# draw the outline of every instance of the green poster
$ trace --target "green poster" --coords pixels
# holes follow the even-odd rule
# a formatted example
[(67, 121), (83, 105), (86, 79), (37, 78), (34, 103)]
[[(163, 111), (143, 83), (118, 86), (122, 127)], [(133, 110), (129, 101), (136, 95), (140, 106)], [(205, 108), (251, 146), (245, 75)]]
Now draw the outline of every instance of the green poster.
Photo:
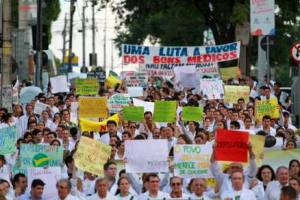
[(176, 101), (156, 101), (154, 105), (154, 121), (157, 122), (175, 122), (176, 120)]
[(11, 154), (15, 152), (16, 152), (16, 148), (17, 134), (17, 130), (16, 126), (11, 126), (13, 127), (8, 127), (0, 129), (0, 155), (4, 155)]
[(94, 79), (76, 79), (76, 94), (79, 95), (97, 95), (99, 90), (99, 85), (98, 80)]
[(203, 119), (203, 107), (197, 107), (185, 106), (187, 107), (183, 107), (182, 114), (183, 121), (196, 121), (196, 122), (204, 120)]
[(21, 167), (43, 167), (47, 166), (51, 167), (55, 166), (59, 166), (62, 164), (63, 160), (63, 149), (62, 147), (46, 145), (39, 145), (25, 144), (21, 144), (20, 151), (20, 157)]
[(144, 107), (132, 106), (127, 106), (123, 108), (123, 115), (125, 120), (130, 121), (134, 121), (139, 122), (143, 120), (144, 116)]

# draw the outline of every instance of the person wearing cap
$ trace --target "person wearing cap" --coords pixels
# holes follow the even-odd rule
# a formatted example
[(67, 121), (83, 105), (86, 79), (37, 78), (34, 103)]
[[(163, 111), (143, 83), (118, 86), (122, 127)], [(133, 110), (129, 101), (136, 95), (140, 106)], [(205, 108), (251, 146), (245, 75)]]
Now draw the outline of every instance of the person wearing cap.
[(18, 200), (44, 200), (44, 198), (42, 197), (44, 189), (45, 183), (40, 179), (35, 179), (32, 181), (31, 188), (31, 192), (28, 194), (24, 194), (19, 197)]
[(223, 196), (223, 194), (227, 191), (231, 191), (233, 190), (232, 186), (231, 177), (232, 173), (238, 171), (244, 174), (244, 179), (243, 183), (244, 187), (249, 188), (249, 184), (251, 179), (255, 176), (257, 171), (257, 167), (255, 159), (255, 154), (253, 153), (251, 144), (248, 145), (249, 148), (249, 152), (250, 158), (248, 170), (244, 172), (243, 167), (241, 163), (234, 162), (230, 164), (226, 174), (219, 171), (219, 166), (216, 160), (215, 159), (215, 148), (216, 144), (213, 148), (213, 152), (211, 158), (211, 166), (210, 166), (212, 173), (217, 180), (220, 185), (220, 195)]

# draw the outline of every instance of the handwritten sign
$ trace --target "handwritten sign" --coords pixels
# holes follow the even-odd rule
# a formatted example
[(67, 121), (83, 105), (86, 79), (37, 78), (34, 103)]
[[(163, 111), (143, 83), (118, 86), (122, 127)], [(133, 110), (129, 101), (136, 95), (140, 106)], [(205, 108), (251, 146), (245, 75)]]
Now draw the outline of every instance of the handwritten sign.
[(212, 152), (212, 147), (211, 143), (206, 145), (175, 145), (174, 148), (174, 166), (175, 164), (174, 172), (175, 176), (178, 176), (186, 178), (191, 178), (202, 177), (204, 178), (213, 177), (211, 172), (210, 169), (210, 159)]
[(108, 101), (108, 105), (110, 113), (116, 113), (120, 112), (123, 108), (123, 107), (128, 106), (130, 101), (129, 96), (130, 95), (124, 94), (115, 94), (110, 97)]
[(111, 152), (111, 147), (108, 145), (102, 143), (102, 142), (86, 137), (81, 137), (78, 146), (77, 150), (74, 156), (75, 164), (75, 166), (84, 171), (86, 171), (99, 176), (104, 176), (103, 166), (107, 161), (110, 156)]
[(198, 107), (187, 106), (183, 107), (182, 111), (182, 115), (183, 121), (194, 121), (199, 122), (197, 121), (202, 121), (203, 115), (203, 107)]
[(0, 155), (5, 155), (10, 154), (16, 152), (17, 133), (17, 130), (16, 126), (11, 126), (13, 127), (1, 128), (0, 131)]
[(76, 85), (76, 94), (81, 95), (97, 95), (99, 90), (99, 83), (97, 79), (76, 79), (75, 83)]
[(144, 107), (128, 106), (123, 108), (123, 114), (124, 120), (140, 122), (141, 121), (144, 119)]
[(250, 87), (248, 86), (239, 86), (229, 85), (225, 85), (224, 87), (225, 91), (225, 95), (224, 100), (225, 103), (237, 103), (238, 101), (238, 99), (243, 98), (247, 104), (248, 100), (249, 102)]
[(140, 72), (142, 73), (136, 72), (132, 72), (134, 73), (127, 74), (123, 74), (123, 76), (126, 81), (126, 86), (129, 87), (141, 87), (145, 88), (147, 87), (148, 79), (147, 73)]
[(106, 118), (107, 116), (107, 101), (106, 97), (80, 97), (79, 100), (79, 111), (80, 117), (85, 118), (97, 118), (102, 117)]
[(243, 162), (248, 162), (248, 148), (249, 134), (241, 131), (225, 130), (218, 129), (216, 135), (216, 142), (217, 144), (215, 150), (215, 156), (216, 160), (224, 161)]
[(276, 119), (280, 117), (280, 115), (278, 107), (278, 103), (277, 98), (272, 98), (268, 100), (257, 100), (255, 103), (255, 117), (257, 121), (262, 121), (262, 119), (265, 115), (269, 115), (271, 118), (275, 118)]
[(200, 84), (200, 90), (205, 98), (210, 99), (208, 100), (215, 99), (223, 99), (224, 97), (224, 93), (223, 84), (222, 80), (216, 79), (201, 79)]
[(46, 110), (48, 106), (49, 107), (51, 106), (48, 105), (40, 102), (36, 102), (34, 108), (34, 113), (40, 115), (42, 114), (42, 111)]
[(127, 162), (125, 165), (127, 173), (140, 173), (161, 172), (169, 172), (168, 163), (168, 145), (167, 140), (125, 140), (125, 155)]
[(55, 166), (59, 166), (62, 164), (63, 158), (63, 148), (59, 146), (41, 145), (25, 144), (21, 144), (20, 153), (20, 158), (21, 166), (32, 167), (46, 167), (46, 166), (50, 167)]
[(176, 121), (176, 101), (156, 101), (154, 107), (154, 121), (157, 122), (172, 122)]

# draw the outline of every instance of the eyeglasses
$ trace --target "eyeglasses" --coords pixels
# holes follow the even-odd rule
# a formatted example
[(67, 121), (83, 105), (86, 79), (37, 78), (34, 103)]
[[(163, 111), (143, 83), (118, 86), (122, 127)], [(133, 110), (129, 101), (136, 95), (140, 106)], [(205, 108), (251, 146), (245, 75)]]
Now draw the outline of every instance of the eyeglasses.
[(179, 182), (175, 182), (170, 185), (174, 186), (180, 186), (182, 184)]

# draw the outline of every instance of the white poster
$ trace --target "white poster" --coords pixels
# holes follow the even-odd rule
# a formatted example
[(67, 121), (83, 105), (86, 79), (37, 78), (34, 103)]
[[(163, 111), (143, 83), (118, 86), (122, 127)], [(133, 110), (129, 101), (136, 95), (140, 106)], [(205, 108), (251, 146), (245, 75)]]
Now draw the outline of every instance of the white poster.
[(205, 98), (210, 100), (213, 99), (222, 99), (224, 98), (224, 94), (223, 81), (218, 79), (201, 79), (200, 84), (200, 90)]
[(144, 112), (150, 111), (153, 115), (154, 111), (154, 102), (148, 102), (135, 98), (133, 98), (133, 102), (134, 106), (140, 106), (144, 107)]
[(251, 35), (257, 36), (268, 35), (275, 35), (275, 7), (274, 0), (250, 0), (251, 18)]
[(128, 88), (128, 93), (130, 97), (143, 97), (143, 87), (128, 87), (127, 90)]
[(168, 156), (169, 153), (168, 148), (168, 144), (167, 140), (125, 140), (125, 157), (127, 161), (125, 165), (126, 171), (128, 173), (134, 173), (167, 172), (169, 171)]
[(53, 94), (61, 92), (69, 92), (69, 89), (67, 81), (67, 77), (64, 75), (60, 75), (62, 76), (58, 76), (50, 78), (51, 86), (51, 90)]
[(180, 74), (180, 82), (184, 88), (189, 88), (187, 89), (194, 88), (198, 88), (200, 84), (200, 79), (199, 74), (195, 73), (188, 73), (184, 72)]
[(31, 167), (33, 168), (28, 168), (28, 185), (32, 185), (31, 184), (34, 179), (41, 179), (45, 184), (43, 194), (43, 199), (48, 200), (53, 200), (57, 199), (57, 193), (56, 184), (59, 179), (61, 179), (61, 168), (59, 167), (53, 167), (43, 168), (41, 167), (37, 168)]
[(51, 106), (48, 105), (40, 102), (36, 102), (34, 108), (34, 113), (40, 115), (42, 114), (42, 111), (46, 110), (48, 106), (49, 107)]

